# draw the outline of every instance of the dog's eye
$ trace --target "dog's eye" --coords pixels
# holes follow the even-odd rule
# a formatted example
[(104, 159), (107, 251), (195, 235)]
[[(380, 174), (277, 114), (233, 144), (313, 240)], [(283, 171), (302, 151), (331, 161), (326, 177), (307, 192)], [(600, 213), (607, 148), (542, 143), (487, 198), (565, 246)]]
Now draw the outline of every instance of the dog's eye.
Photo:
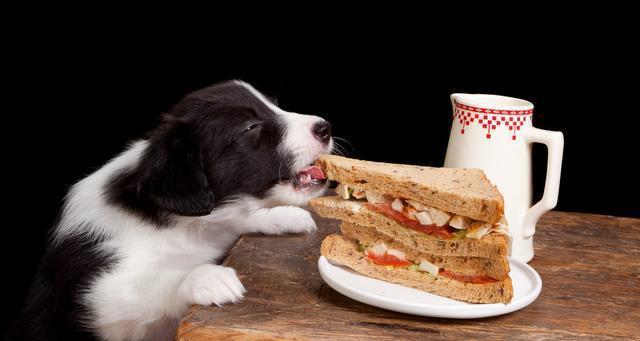
[(245, 128), (244, 132), (248, 132), (253, 130), (259, 127), (260, 125), (260, 123), (254, 123), (250, 125), (246, 128)]

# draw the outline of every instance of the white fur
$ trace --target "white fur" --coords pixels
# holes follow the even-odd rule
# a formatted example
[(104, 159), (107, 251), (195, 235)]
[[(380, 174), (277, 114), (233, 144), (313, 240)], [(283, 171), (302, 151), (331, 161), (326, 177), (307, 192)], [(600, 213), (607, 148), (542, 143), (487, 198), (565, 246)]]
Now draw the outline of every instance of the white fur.
[[(288, 113), (282, 116), (287, 127), (283, 147), (295, 155), (295, 162), (292, 169), (300, 169), (314, 162), (318, 154), (323, 153), (327, 147), (320, 142), (316, 140), (312, 133), (312, 128), (314, 124), (323, 120), (322, 118), (315, 116), (307, 115), (303, 115), (295, 113)], [(316, 143), (309, 144), (310, 139), (316, 141)], [(329, 148), (332, 148), (333, 141), (331, 139)]]
[[(204, 217), (174, 217), (175, 227), (158, 229), (154, 224), (105, 201), (103, 190), (107, 182), (115, 173), (135, 166), (148, 145), (148, 141), (138, 141), (103, 167), (75, 185), (69, 193), (59, 226), (54, 232), (54, 244), (70, 236), (93, 238), (107, 237), (108, 241), (101, 244), (102, 251), (115, 253), (116, 261), (113, 267), (98, 276), (83, 294), (84, 303), (91, 309), (85, 322), (102, 338), (108, 340), (169, 340), (173, 338), (177, 324), (191, 304), (220, 305), (236, 302), (242, 298), (245, 290), (233, 269), (216, 264), (241, 233), (254, 232), (272, 234), (291, 233), (309, 233), (317, 228), (309, 212), (298, 207), (282, 205), (304, 205), (311, 197), (321, 194), (317, 191), (296, 191), (289, 185), (276, 185), (265, 199), (240, 196)], [(268, 101), (248, 85), (244, 85), (285, 119), (287, 134), (283, 148), (296, 153), (296, 169), (309, 165), (320, 153), (330, 152), (332, 145), (324, 146), (311, 136), (311, 125), (320, 118), (285, 112)]]
[(263, 102), (272, 110), (282, 118), (282, 122), (286, 127), (286, 134), (283, 146), (286, 150), (294, 153), (295, 157), (295, 164), (291, 166), (294, 169), (300, 169), (310, 164), (316, 159), (317, 155), (333, 149), (333, 139), (330, 140), (328, 148), (320, 142), (315, 140), (311, 129), (314, 124), (324, 120), (318, 116), (306, 115), (284, 111), (268, 100), (263, 95), (250, 85), (241, 81), (236, 81), (236, 84), (243, 86)]

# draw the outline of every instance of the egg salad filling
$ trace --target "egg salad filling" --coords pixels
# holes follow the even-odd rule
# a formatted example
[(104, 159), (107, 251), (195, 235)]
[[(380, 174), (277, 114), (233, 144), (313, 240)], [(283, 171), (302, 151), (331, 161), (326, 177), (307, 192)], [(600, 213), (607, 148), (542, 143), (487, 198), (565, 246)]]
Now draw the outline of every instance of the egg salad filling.
[(426, 260), (408, 260), (405, 253), (399, 250), (388, 248), (384, 242), (379, 242), (373, 246), (370, 246), (365, 244), (359, 243), (359, 251), (363, 252), (369, 261), (376, 265), (385, 266), (387, 270), (394, 270), (396, 267), (405, 268), (412, 271), (417, 271), (429, 276), (439, 277), (445, 277), (468, 283), (479, 284), (496, 282), (498, 280), (485, 275), (471, 275), (458, 273), (441, 268), (434, 264)]
[(511, 245), (511, 238), (506, 221), (503, 217), (499, 223), (493, 224), (475, 220), (428, 206), (414, 200), (394, 197), (371, 191), (365, 191), (356, 187), (343, 184), (338, 184), (335, 190), (337, 194), (346, 200), (352, 199), (366, 201), (365, 206), (370, 210), (382, 214), (399, 222), (404, 226), (442, 239), (461, 239), (465, 238), (478, 239), (491, 233), (506, 235), (509, 245)]

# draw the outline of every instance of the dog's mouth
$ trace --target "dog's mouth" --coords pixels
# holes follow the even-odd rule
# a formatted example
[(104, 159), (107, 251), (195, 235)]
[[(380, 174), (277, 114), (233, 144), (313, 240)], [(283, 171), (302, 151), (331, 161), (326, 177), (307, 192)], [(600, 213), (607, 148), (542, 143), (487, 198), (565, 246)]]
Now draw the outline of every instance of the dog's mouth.
[(292, 180), (292, 185), (295, 190), (310, 190), (316, 187), (321, 186), (325, 184), (327, 180), (325, 175), (321, 168), (312, 164), (305, 167), (298, 171), (295, 176)]

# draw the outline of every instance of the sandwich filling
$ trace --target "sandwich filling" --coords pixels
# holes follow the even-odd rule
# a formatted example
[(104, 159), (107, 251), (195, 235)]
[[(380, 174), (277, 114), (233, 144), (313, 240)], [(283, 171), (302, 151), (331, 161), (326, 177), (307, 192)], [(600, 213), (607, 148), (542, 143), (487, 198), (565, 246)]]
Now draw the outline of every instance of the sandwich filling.
[(442, 268), (426, 260), (409, 260), (403, 252), (399, 250), (388, 248), (385, 243), (381, 242), (372, 247), (359, 242), (359, 249), (364, 253), (368, 260), (377, 265), (384, 266), (389, 270), (399, 267), (405, 268), (409, 270), (421, 272), (426, 275), (438, 277), (445, 277), (462, 282), (476, 284), (480, 284), (497, 282), (498, 280), (485, 275), (472, 275), (459, 273)]
[(442, 239), (462, 239), (466, 238), (479, 239), (490, 233), (504, 234), (510, 242), (511, 238), (504, 216), (500, 223), (493, 224), (475, 220), (428, 206), (411, 199), (394, 197), (372, 191), (365, 191), (356, 187), (343, 184), (337, 184), (336, 193), (346, 200), (367, 200), (365, 206), (370, 210), (384, 215), (399, 222), (402, 226)]

